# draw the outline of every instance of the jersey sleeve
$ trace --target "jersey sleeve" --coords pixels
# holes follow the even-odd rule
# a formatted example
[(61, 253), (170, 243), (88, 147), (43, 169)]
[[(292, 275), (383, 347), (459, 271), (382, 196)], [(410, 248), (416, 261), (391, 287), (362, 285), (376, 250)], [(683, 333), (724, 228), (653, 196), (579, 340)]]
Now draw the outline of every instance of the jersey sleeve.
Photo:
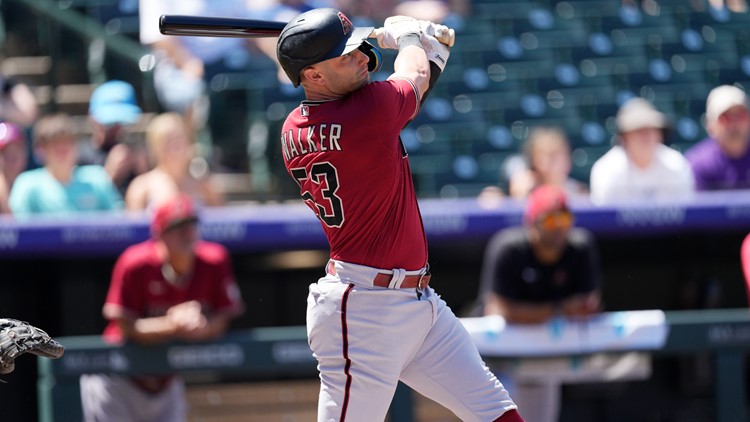
[(373, 83), (369, 85), (366, 91), (374, 105), (374, 110), (376, 114), (372, 117), (383, 123), (391, 122), (395, 125), (395, 129), (400, 131), (406, 124), (416, 116), (420, 108), (419, 97), (418, 91), (414, 82), (408, 78), (400, 77), (396, 77), (386, 81)]
[(118, 259), (114, 267), (109, 288), (103, 309), (103, 316), (107, 319), (111, 320), (120, 319), (129, 319), (134, 320), (138, 318), (138, 297), (136, 285), (136, 272), (132, 267), (130, 256), (127, 249)]

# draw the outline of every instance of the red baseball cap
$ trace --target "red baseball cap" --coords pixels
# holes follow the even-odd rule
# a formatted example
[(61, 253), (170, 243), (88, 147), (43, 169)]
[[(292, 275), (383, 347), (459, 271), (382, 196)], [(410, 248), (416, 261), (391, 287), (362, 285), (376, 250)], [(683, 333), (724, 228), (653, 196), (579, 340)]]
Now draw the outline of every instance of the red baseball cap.
[(534, 189), (530, 194), (528, 198), (524, 215), (524, 220), (526, 224), (532, 224), (542, 215), (556, 211), (568, 210), (566, 194), (562, 188), (554, 185), (543, 185)]
[(195, 222), (199, 220), (193, 201), (189, 195), (183, 194), (179, 194), (158, 206), (154, 212), (151, 224), (151, 230), (152, 236), (157, 237), (169, 230), (186, 223)]
[(6, 122), (2, 122), (0, 125), (0, 152), (6, 146), (14, 142), (18, 142), (22, 141), (26, 139), (25, 135), (22, 129), (18, 126), (12, 123)]

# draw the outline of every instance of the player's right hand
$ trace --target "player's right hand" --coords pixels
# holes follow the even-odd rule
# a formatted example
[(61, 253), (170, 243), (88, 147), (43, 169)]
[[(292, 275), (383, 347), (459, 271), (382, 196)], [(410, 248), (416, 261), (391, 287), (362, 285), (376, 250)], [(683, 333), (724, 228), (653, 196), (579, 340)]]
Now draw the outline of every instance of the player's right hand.
[(387, 18), (384, 23), (383, 31), (375, 31), (378, 44), (381, 48), (392, 49), (398, 49), (398, 39), (405, 34), (415, 34), (419, 35), (421, 32), (419, 21), (413, 18), (405, 16), (398, 15)]

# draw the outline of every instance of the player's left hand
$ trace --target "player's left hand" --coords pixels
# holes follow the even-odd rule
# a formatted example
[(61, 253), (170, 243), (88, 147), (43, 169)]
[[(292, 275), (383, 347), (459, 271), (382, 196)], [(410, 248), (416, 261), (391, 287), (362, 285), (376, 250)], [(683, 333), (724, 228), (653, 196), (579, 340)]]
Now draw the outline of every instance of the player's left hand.
[(419, 35), (421, 32), (421, 28), (417, 19), (406, 16), (396, 15), (398, 16), (392, 16), (386, 19), (383, 26), (382, 31), (376, 30), (375, 35), (378, 41), (378, 45), (382, 48), (391, 49), (398, 49), (398, 39), (402, 36), (410, 33)]
[(167, 316), (177, 328), (178, 335), (183, 336), (193, 331), (203, 329), (207, 324), (206, 318), (202, 311), (202, 307), (198, 301), (193, 300), (176, 305), (170, 308), (167, 312)]
[[(433, 36), (441, 42), (449, 47), (453, 47), (455, 40), (455, 31), (452, 29), (444, 25), (425, 20), (418, 20), (419, 25), (420, 35), (425, 34)], [(384, 27), (373, 29), (372, 37), (376, 38), (379, 46), (385, 49), (398, 49), (397, 41), (393, 36), (391, 32)]]

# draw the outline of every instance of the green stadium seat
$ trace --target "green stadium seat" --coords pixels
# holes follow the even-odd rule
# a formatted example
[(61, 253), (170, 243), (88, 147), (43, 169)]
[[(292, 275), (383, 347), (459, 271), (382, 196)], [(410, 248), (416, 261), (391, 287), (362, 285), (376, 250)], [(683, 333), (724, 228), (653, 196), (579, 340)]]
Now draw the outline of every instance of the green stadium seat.
[(411, 156), (442, 155), (448, 156), (452, 155), (452, 148), (450, 140), (450, 134), (438, 132), (432, 124), (415, 124), (412, 121), (402, 132), (401, 137), (405, 147)]
[(607, 144), (605, 145), (583, 147), (585, 146), (573, 147), (572, 154), (573, 167), (571, 171), (571, 177), (589, 184), (591, 168), (596, 161), (611, 148), (611, 145)]

